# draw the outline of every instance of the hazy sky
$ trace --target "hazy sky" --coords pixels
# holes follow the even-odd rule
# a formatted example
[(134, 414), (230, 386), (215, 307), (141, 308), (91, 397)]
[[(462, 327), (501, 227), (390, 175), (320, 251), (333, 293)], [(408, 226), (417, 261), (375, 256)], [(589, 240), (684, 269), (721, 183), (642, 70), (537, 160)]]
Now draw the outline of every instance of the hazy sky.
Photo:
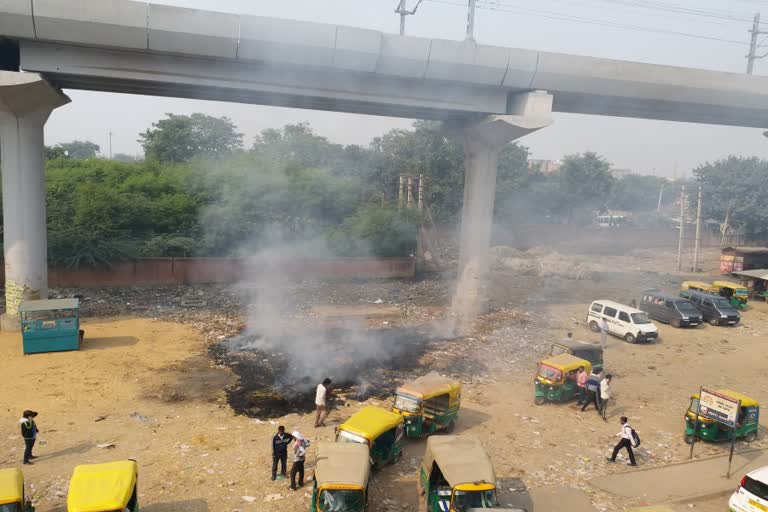
[[(768, 0), (481, 0), (476, 22), (476, 39), (479, 43), (744, 73), (752, 15), (764, 7), (766, 24), (761, 28), (768, 31)], [(261, 129), (308, 120), (318, 133), (340, 143), (367, 144), (371, 138), (393, 128), (410, 126), (411, 120), (191, 100), (67, 91), (74, 102), (53, 113), (46, 130), (48, 144), (80, 139), (91, 140), (102, 146), (102, 154), (108, 153), (108, 132), (113, 131), (113, 153), (140, 154), (137, 135), (166, 112), (179, 114), (197, 112), (231, 117), (246, 136), (247, 145)], [(616, 167), (668, 176), (683, 175), (702, 162), (732, 155), (768, 157), (768, 142), (761, 130), (591, 116), (558, 114), (554, 125), (521, 140), (531, 149), (534, 158), (559, 159), (565, 154), (593, 150), (607, 157)], [(400, 19), (393, 11), (399, 0), (164, 0), (157, 3), (331, 23), (397, 32)], [(416, 16), (407, 17), (407, 35), (463, 40), (466, 23), (466, 0), (424, 0)], [(768, 62), (758, 61), (755, 74), (768, 73)], [(714, 39), (669, 34), (661, 32), (685, 33)], [(651, 28), (654, 33), (629, 27)]]

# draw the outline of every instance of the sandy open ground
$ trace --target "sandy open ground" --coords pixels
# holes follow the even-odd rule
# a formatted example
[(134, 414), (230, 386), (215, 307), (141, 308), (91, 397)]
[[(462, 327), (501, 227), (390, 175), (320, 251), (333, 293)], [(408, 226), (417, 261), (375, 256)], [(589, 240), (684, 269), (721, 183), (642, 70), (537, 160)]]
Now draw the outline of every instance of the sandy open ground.
[[(19, 334), (0, 334), (0, 372), (2, 376), (3, 434), (0, 438), (0, 466), (20, 467), (23, 445), (16, 423), (23, 408), (38, 410), (41, 431), (35, 466), (24, 466), (26, 481), (40, 512), (64, 511), (68, 479), (75, 465), (132, 457), (140, 461), (140, 507), (147, 512), (190, 511), (263, 511), (308, 510), (311, 484), (296, 493), (288, 491), (286, 481), (269, 482), (270, 437), (278, 422), (315, 440), (332, 438), (334, 426), (360, 406), (354, 402), (333, 413), (327, 428), (313, 429), (311, 415), (291, 415), (273, 421), (233, 415), (222, 390), (235, 380), (229, 368), (217, 367), (208, 354), (208, 345), (192, 327), (146, 318), (87, 319), (85, 343), (81, 351), (23, 356)], [(461, 418), (456, 431), (478, 435), (493, 459), (502, 487), (502, 502), (526, 502), (526, 490), (555, 484), (585, 490), (597, 510), (621, 510), (632, 503), (592, 491), (588, 481), (595, 475), (630, 470), (624, 464), (608, 465), (604, 459), (615, 441), (619, 416), (626, 414), (643, 438), (639, 463), (646, 467), (685, 460), (689, 447), (682, 442), (682, 417), (690, 396), (701, 385), (735, 388), (768, 405), (768, 352), (765, 347), (768, 331), (768, 306), (755, 303), (737, 328), (704, 327), (682, 330), (661, 324), (661, 341), (650, 345), (631, 345), (611, 337), (605, 365), (614, 376), (615, 400), (610, 403), (607, 424), (593, 412), (580, 413), (573, 404), (534, 405), (532, 386), (536, 360), (548, 344), (573, 329), (576, 338), (595, 341), (597, 337), (582, 324), (588, 302), (595, 297), (590, 293), (560, 304), (530, 305), (524, 323), (518, 314), (501, 313), (475, 333), (473, 339), (443, 343), (424, 356), (424, 364), (449, 369), (461, 359), (477, 360), (478, 374), (465, 376)], [(425, 442), (408, 440), (402, 461), (377, 473), (372, 481), (371, 511), (416, 510), (416, 468)], [(727, 446), (698, 444), (696, 457), (725, 453)], [(753, 446), (768, 446), (768, 437), (763, 434)], [(310, 475), (313, 458), (311, 452), (307, 464)], [(639, 289), (626, 294), (639, 296)], [(471, 347), (463, 356), (462, 346)]]

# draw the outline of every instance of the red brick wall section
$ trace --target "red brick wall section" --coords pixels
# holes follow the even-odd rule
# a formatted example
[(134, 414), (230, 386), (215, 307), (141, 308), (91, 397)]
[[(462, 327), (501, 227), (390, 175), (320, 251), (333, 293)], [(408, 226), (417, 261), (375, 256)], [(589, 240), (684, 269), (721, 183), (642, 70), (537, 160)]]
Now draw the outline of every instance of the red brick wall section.
[[(158, 286), (180, 284), (234, 284), (247, 275), (257, 279), (259, 271), (257, 264), (238, 259), (220, 258), (148, 258), (116, 263), (110, 267), (70, 269), (49, 267), (49, 288), (74, 287), (88, 288), (134, 286)], [(279, 270), (283, 272), (287, 279), (297, 279), (312, 278), (332, 280), (394, 278), (409, 278), (415, 275), (415, 260), (411, 258), (336, 258), (332, 259), (299, 259), (285, 261)], [(4, 266), (0, 265), (0, 279), (4, 280)]]

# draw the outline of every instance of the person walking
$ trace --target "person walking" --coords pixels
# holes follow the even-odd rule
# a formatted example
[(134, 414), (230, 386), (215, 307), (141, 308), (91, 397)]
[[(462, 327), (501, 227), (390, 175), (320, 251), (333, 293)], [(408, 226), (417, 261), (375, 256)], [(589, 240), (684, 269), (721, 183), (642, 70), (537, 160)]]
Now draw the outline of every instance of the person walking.
[(32, 465), (32, 460), (37, 458), (32, 453), (38, 432), (38, 428), (34, 419), (38, 414), (37, 412), (29, 410), (25, 410), (19, 422), (21, 430), (21, 434), (25, 444), (25, 449), (23, 457), (23, 464), (28, 465)]
[[(306, 454), (306, 450), (308, 443), (298, 431), (294, 431), (292, 435), (294, 439), (293, 452), (293, 462), (290, 474), (291, 483), (288, 489), (295, 490), (304, 485), (304, 467)], [(298, 488), (296, 479), (298, 473)]]
[(618, 452), (623, 448), (626, 448), (630, 461), (630, 466), (637, 466), (633, 451), (634, 440), (632, 433), (632, 427), (629, 425), (627, 416), (622, 416), (620, 420), (622, 427), (620, 432), (616, 436), (621, 438), (618, 444), (614, 447), (611, 458), (608, 459), (609, 462), (615, 463)]
[(611, 392), (610, 383), (612, 379), (612, 375), (608, 374), (600, 383), (600, 413), (604, 421), (607, 421), (606, 416), (607, 403), (611, 397)]
[(583, 405), (587, 398), (587, 386), (588, 374), (583, 366), (580, 366), (577, 375), (577, 382), (578, 392), (577, 405)]
[(276, 433), (272, 439), (272, 454), (273, 460), (271, 480), (276, 480), (277, 474), (278, 462), (280, 462), (281, 470), (281, 476), (286, 477), (286, 472), (288, 445), (295, 438), (290, 434), (286, 434), (284, 426), (279, 426)]
[(316, 407), (316, 413), (315, 428), (325, 426), (324, 420), (328, 417), (327, 406), (327, 401), (328, 389), (332, 381), (330, 378), (325, 378), (322, 383), (317, 385), (315, 403)]
[(601, 338), (600, 339), (601, 346), (604, 351), (607, 347), (607, 339), (609, 328), (608, 324), (605, 318), (602, 318), (599, 323), (600, 333)]
[(594, 373), (593, 369), (586, 380), (587, 398), (583, 403), (581, 409), (582, 413), (589, 405), (593, 404), (598, 413), (600, 412), (599, 400), (600, 378), (599, 374)]

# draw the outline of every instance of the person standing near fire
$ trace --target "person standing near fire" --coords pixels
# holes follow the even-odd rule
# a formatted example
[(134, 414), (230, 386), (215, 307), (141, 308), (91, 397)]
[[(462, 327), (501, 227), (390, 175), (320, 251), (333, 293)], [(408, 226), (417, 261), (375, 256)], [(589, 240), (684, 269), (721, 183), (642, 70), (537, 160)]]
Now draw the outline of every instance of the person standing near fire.
[(36, 440), (38, 432), (38, 428), (34, 419), (38, 414), (37, 412), (29, 410), (25, 410), (19, 422), (22, 437), (25, 443), (25, 448), (23, 458), (23, 464), (28, 465), (32, 465), (32, 459), (36, 458), (32, 453)]
[(329, 378), (325, 378), (322, 383), (318, 384), (316, 391), (315, 406), (316, 404), (316, 413), (315, 428), (317, 428), (325, 426), (324, 420), (328, 417), (327, 403), (328, 393), (332, 380)]
[[(290, 474), (291, 483), (289, 489), (294, 491), (303, 486), (304, 484), (304, 475), (305, 469), (304, 467), (307, 447), (309, 443), (298, 431), (294, 431), (292, 436), (294, 440), (293, 453), (293, 462)], [(298, 484), (296, 479), (298, 475)]]
[(276, 433), (272, 439), (272, 452), (273, 456), (272, 475), (272, 481), (276, 480), (277, 474), (278, 462), (281, 466), (281, 473), (282, 477), (286, 477), (286, 470), (288, 450), (288, 446), (293, 439), (294, 439), (292, 435), (285, 432), (285, 426), (279, 426)]

